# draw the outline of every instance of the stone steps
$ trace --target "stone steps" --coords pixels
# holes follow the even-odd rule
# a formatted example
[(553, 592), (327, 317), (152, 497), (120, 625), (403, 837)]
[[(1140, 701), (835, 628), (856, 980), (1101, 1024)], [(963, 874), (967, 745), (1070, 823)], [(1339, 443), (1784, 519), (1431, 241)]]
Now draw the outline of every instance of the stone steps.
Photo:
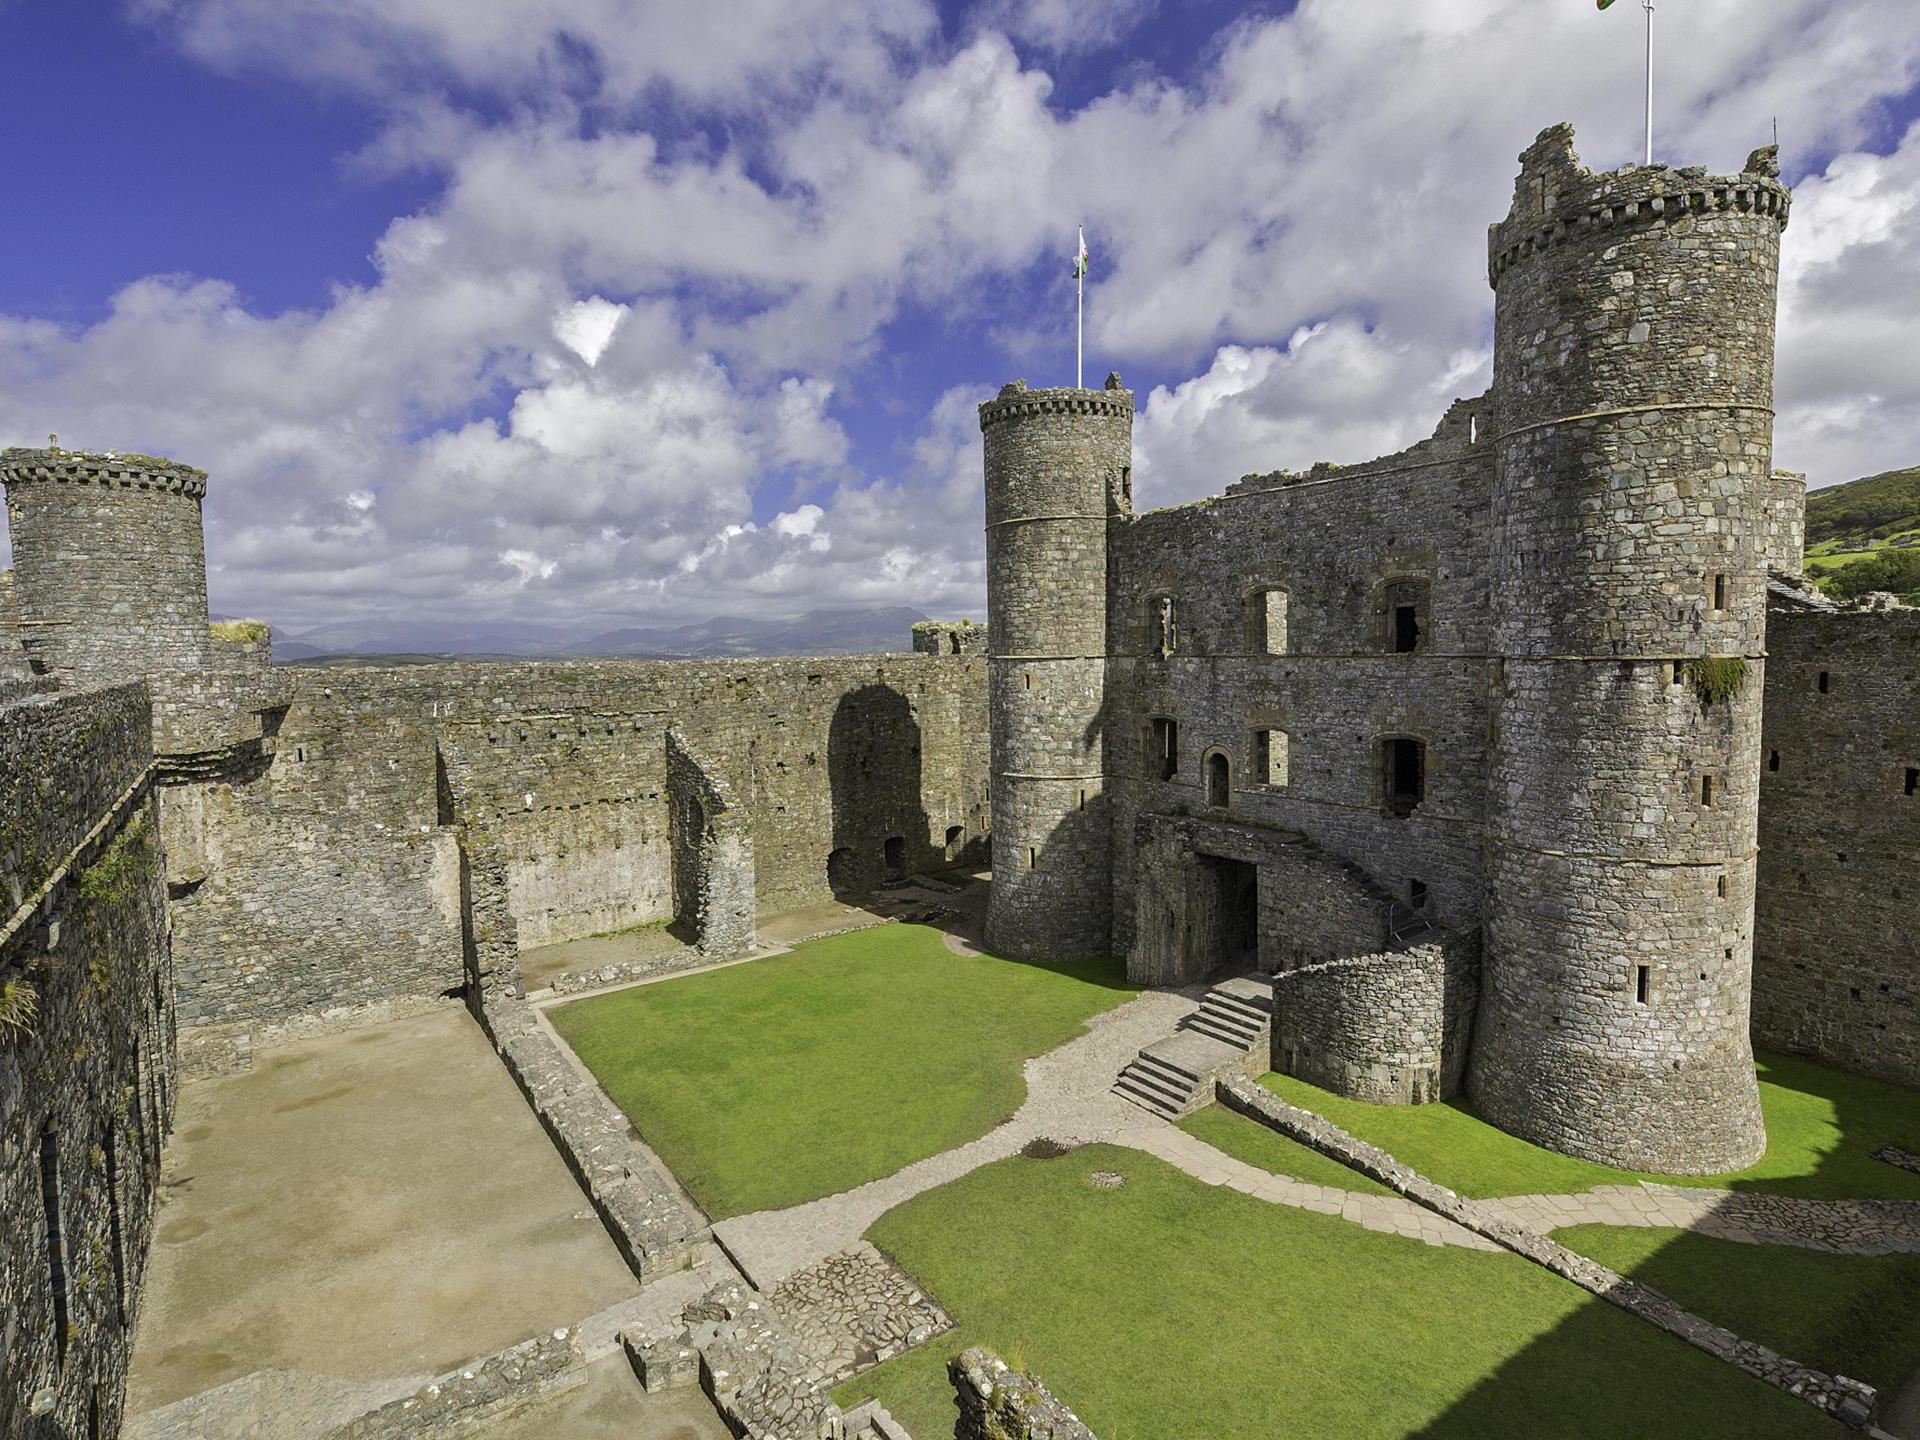
[(1112, 1092), (1162, 1119), (1175, 1120), (1210, 1101), (1214, 1077), (1225, 1072), (1243, 1073), (1247, 1057), (1257, 1051), (1263, 1056), (1269, 1042), (1272, 1000), (1270, 982), (1262, 978), (1237, 977), (1210, 988), (1199, 1009), (1183, 1019), (1173, 1035), (1141, 1050), (1116, 1079)]

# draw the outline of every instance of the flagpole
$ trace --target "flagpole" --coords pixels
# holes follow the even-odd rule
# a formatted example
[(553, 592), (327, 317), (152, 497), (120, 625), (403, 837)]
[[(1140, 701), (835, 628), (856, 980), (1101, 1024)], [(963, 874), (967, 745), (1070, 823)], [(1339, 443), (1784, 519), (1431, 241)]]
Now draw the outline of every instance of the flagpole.
[(1084, 226), (1078, 227), (1076, 259), (1077, 318), (1076, 333), (1076, 388), (1084, 388), (1084, 287), (1085, 265), (1082, 258), (1085, 254)]
[(1653, 132), (1654, 98), (1654, 0), (1643, 0), (1647, 26), (1646, 45), (1646, 124), (1645, 163), (1651, 167), (1654, 157)]

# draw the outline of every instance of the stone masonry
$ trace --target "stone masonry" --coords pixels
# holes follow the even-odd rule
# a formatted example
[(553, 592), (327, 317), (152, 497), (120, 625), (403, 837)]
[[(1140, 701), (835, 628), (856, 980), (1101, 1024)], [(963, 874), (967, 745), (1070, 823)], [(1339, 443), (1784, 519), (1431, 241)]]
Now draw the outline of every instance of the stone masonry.
[(0, 1053), (0, 1430), (7, 1437), (117, 1434), (134, 1320), (151, 1237), (162, 1143), (173, 1115), (175, 1035), (149, 699), (139, 683), (0, 702)]
[[(1799, 565), (1801, 484), (1771, 468), (1774, 289), (1789, 199), (1769, 149), (1729, 177), (1658, 165), (1590, 173), (1561, 125), (1525, 151), (1510, 213), (1488, 236), (1495, 312), (1494, 386), (1454, 403), (1429, 441), (1365, 465), (1246, 477), (1210, 500), (1140, 515), (1132, 512), (1126, 391), (1006, 389), (984, 406), (997, 837), (992, 944), (1127, 953), (1136, 979), (1196, 981), (1225, 968), (1271, 971), (1388, 953), (1413, 924), (1484, 941), (1466, 1086), (1490, 1119), (1537, 1142), (1613, 1164), (1680, 1172), (1738, 1168), (1764, 1146), (1748, 1035), (1769, 565)], [(1395, 1045), (1375, 967), (1337, 972), (1356, 986), (1350, 1015), (1311, 979), (1292, 1064), (1424, 1097), (1432, 1037), (1417, 1024)], [(1352, 885), (1299, 861), (1300, 843), (1355, 872)]]

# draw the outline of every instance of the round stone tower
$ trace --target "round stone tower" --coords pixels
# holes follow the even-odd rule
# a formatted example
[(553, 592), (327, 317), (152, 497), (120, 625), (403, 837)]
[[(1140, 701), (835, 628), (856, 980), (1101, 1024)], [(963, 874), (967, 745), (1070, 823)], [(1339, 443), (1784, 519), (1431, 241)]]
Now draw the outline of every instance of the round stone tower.
[(158, 693), (180, 676), (202, 677), (211, 669), (201, 504), (207, 488), (205, 472), (164, 459), (142, 456), (80, 453), (54, 449), (11, 449), (0, 453), (0, 481), (5, 484), (21, 632), (35, 669), (71, 684), (109, 683), (149, 677)]
[(1053, 958), (1107, 953), (1110, 947), (1111, 903), (1109, 820), (1104, 792), (1108, 521), (1129, 508), (1133, 399), (1115, 374), (1102, 390), (1071, 388), (1032, 390), (1016, 381), (979, 408), (985, 450), (993, 879), (986, 935), (990, 949), (1016, 957)]
[(1643, 166), (1597, 176), (1581, 167), (1564, 125), (1544, 132), (1525, 153), (1511, 213), (1490, 235), (1490, 278), (1496, 292), (1491, 590), (1494, 733), (1489, 779), (1486, 978), (1468, 1086), (1486, 1118), (1521, 1137), (1600, 1162), (1667, 1173), (1717, 1173), (1753, 1162), (1765, 1145), (1748, 1032), (1771, 463), (1772, 373), (1778, 250), (1790, 203), (1771, 150), (1756, 152), (1738, 177)]

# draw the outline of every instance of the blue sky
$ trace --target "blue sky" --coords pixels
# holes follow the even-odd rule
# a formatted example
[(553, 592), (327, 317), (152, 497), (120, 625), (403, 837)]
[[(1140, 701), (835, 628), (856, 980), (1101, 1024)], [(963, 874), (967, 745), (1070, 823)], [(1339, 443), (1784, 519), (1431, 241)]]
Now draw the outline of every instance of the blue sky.
[[(830, 0), (744, 0), (705, 9), (649, 0), (0, 0), (14, 222), (0, 281), (0, 441), (167, 452), (207, 467), (212, 601), (294, 628), (341, 616), (509, 617), (574, 628), (894, 602), (979, 613), (982, 573), (975, 403), (1004, 379), (1071, 380), (1073, 224), (1090, 230), (1089, 376), (1118, 367), (1140, 396), (1137, 467), (1143, 504), (1173, 503), (1216, 491), (1247, 471), (1369, 457), (1425, 435), (1449, 400), (1485, 385), (1491, 301), (1484, 282), (1483, 227), (1503, 212), (1517, 153), (1540, 127), (1570, 118), (1590, 165), (1629, 162), (1637, 153), (1640, 14), (1578, 0), (1442, 0), (1395, 6), (1326, 0), (1252, 8), (1209, 0)], [(1777, 460), (1825, 484), (1920, 459), (1920, 283), (1919, 35), (1900, 1), (1694, 0), (1662, 6), (1661, 156), (1731, 170), (1778, 118), (1797, 199), (1783, 294)]]

